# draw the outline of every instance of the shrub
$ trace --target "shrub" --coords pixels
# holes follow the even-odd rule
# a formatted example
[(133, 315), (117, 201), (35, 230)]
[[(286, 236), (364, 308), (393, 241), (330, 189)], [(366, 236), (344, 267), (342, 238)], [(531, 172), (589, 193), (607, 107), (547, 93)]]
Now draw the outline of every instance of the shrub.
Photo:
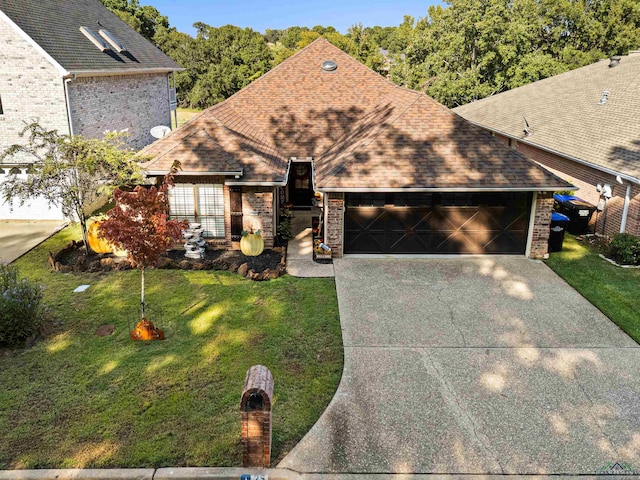
[(0, 263), (0, 344), (15, 345), (37, 332), (41, 322), (42, 306), (42, 293), (39, 286), (30, 282), (26, 279), (19, 278), (17, 270), (13, 267)]
[(611, 241), (610, 246), (610, 255), (617, 263), (627, 265), (640, 265), (640, 238), (630, 234), (621, 233), (615, 235)]

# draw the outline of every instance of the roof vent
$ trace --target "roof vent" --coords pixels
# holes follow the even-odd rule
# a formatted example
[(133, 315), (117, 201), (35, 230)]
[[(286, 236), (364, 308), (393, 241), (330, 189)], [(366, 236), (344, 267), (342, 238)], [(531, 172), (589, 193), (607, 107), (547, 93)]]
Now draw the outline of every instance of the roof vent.
[(525, 125), (523, 132), (526, 138), (527, 137), (531, 135), (530, 127), (531, 129), (530, 125), (527, 120), (526, 117), (523, 116), (524, 121)]
[(604, 90), (603, 93), (598, 105), (603, 105), (607, 103), (609, 95), (609, 91), (608, 90)]
[(104, 40), (90, 28), (81, 25), (80, 30), (97, 48), (103, 52), (110, 49), (110, 48)]
[(327, 60), (322, 63), (322, 69), (325, 71), (332, 71), (336, 70), (338, 66), (336, 62), (332, 60)]
[(111, 33), (105, 29), (100, 28), (98, 34), (105, 40), (119, 53), (127, 51), (126, 47)]
[(610, 62), (609, 67), (611, 68), (615, 67), (619, 65), (621, 60), (621, 56), (613, 56), (611, 57), (610, 58)]

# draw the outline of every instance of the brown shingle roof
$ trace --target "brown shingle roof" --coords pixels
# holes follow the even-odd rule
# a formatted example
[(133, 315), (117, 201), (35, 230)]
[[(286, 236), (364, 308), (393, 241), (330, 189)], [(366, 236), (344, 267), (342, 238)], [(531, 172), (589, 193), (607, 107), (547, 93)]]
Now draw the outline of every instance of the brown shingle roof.
[[(610, 68), (608, 59), (581, 68), (536, 82), (456, 108), (455, 111), (470, 121), (494, 131), (501, 132), (530, 144), (555, 151), (620, 173), (640, 178), (640, 75), (640, 53), (622, 57), (619, 66)], [(529, 122), (531, 135), (525, 137), (524, 130), (525, 124), (524, 117)], [(607, 103), (599, 104), (605, 90), (609, 92)]]
[[(342, 188), (537, 189), (566, 189), (568, 184), (502, 144), (422, 93), (398, 87), (324, 40), (319, 39), (222, 103), (208, 109), (190, 122), (146, 149), (143, 153), (157, 157), (151, 164), (155, 171), (162, 157), (167, 169), (175, 143), (187, 142), (194, 131), (203, 130), (245, 169), (241, 181), (255, 182), (258, 173), (245, 163), (250, 160), (273, 173), (270, 178), (264, 169), (261, 179), (284, 180), (288, 157), (313, 157), (315, 161), (316, 186), (321, 189)], [(183, 151), (183, 168), (215, 169), (218, 165), (195, 166), (196, 157)], [(321, 67), (324, 60), (334, 60), (339, 67), (333, 71), (324, 71)], [(245, 146), (250, 144), (253, 155), (248, 159)]]

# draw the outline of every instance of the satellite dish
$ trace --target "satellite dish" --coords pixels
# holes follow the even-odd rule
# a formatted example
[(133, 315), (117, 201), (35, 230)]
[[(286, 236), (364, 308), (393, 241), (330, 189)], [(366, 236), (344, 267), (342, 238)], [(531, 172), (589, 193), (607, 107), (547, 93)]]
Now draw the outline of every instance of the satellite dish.
[(159, 139), (171, 132), (171, 128), (167, 126), (163, 125), (159, 125), (152, 128), (151, 127), (150, 133), (154, 138)]

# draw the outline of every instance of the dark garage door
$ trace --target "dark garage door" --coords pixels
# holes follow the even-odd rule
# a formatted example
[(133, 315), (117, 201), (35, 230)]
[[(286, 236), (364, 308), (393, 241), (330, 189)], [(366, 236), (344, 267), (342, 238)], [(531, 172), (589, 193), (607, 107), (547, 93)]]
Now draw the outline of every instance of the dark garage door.
[(373, 254), (377, 253), (406, 254), (414, 253), (435, 254), (524, 254), (527, 240), (532, 193), (435, 193), (431, 194), (409, 193), (346, 193), (345, 230), (345, 253)]

